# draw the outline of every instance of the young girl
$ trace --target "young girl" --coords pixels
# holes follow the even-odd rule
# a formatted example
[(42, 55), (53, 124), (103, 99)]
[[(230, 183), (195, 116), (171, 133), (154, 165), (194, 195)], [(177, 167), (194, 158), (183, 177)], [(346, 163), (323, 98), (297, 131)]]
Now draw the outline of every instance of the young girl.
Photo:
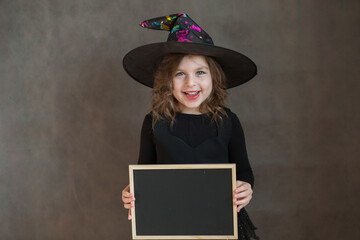
[[(143, 164), (235, 163), (236, 163), (237, 185), (234, 195), (234, 203), (239, 214), (239, 239), (257, 238), (254, 227), (244, 208), (250, 201), (252, 197), (254, 182), (253, 174), (247, 156), (244, 135), (239, 119), (231, 110), (225, 107), (227, 94), (226, 88), (234, 87), (247, 81), (256, 75), (256, 65), (247, 57), (237, 52), (214, 45), (210, 36), (202, 29), (186, 14), (175, 14), (168, 16), (147, 20), (140, 24), (144, 27), (154, 29), (170, 31), (167, 42), (151, 44), (136, 48), (127, 54), (124, 58), (123, 65), (128, 74), (136, 80), (145, 85), (153, 88), (152, 110), (145, 118), (142, 126), (140, 151), (138, 163)], [(134, 206), (135, 198), (128, 185), (122, 192), (122, 198), (125, 208), (129, 210), (128, 220), (131, 219), (130, 208)]]

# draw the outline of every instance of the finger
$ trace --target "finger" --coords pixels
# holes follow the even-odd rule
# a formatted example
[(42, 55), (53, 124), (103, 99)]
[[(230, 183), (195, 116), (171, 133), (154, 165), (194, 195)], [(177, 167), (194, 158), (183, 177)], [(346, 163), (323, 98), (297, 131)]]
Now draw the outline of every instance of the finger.
[(238, 180), (237, 179), (236, 184), (237, 187), (243, 185), (245, 182), (246, 184), (246, 182)]
[(244, 184), (246, 185), (242, 185), (238, 187), (235, 189), (235, 193), (238, 193), (249, 190), (252, 191), (251, 186), (250, 184)]
[(233, 203), (236, 205), (244, 205), (245, 204), (246, 205), (250, 202), (251, 198), (252, 197), (247, 197), (239, 200), (237, 200)]
[(243, 198), (249, 196), (251, 196), (252, 195), (252, 191), (247, 190), (249, 191), (244, 191), (234, 195), (235, 200), (236, 199)]
[(235, 193), (234, 196), (235, 199), (242, 198), (249, 196), (252, 196), (253, 194), (253, 192), (249, 190), (245, 191), (243, 191), (239, 193)]
[(129, 209), (135, 206), (134, 205), (133, 203), (125, 203), (124, 206), (124, 208)]
[(236, 183), (237, 188), (239, 186), (243, 183), (243, 181), (237, 180)]
[(237, 212), (240, 212), (241, 209), (247, 206), (247, 204), (242, 204), (244, 205), (238, 205), (237, 208)]
[(124, 191), (128, 191), (129, 193), (130, 189), (130, 184), (129, 184), (122, 190)]
[(134, 200), (135, 199), (131, 198), (122, 197), (122, 201), (125, 203), (130, 203), (134, 201)]
[(125, 188), (122, 192), (122, 195), (126, 197), (133, 197), (133, 194), (128, 191), (125, 190)]
[(238, 180), (236, 182), (236, 186), (238, 187), (246, 185), (251, 185), (247, 182)]
[(122, 193), (122, 198), (123, 202), (129, 202), (129, 198), (130, 200), (131, 201), (135, 201), (135, 198), (133, 194), (129, 192), (126, 192), (124, 189)]
[(247, 204), (249, 203), (249, 200), (247, 199), (242, 199), (244, 200), (239, 200), (234, 202), (234, 205), (238, 205), (236, 206)]
[(122, 195), (122, 198), (123, 202), (129, 202), (129, 199), (131, 201), (135, 201), (135, 196), (134, 198), (133, 194), (129, 197), (128, 197), (124, 195)]
[(131, 193), (130, 192), (130, 184), (128, 185), (123, 189), (122, 194), (128, 197), (133, 194)]
[(244, 205), (241, 205), (237, 206), (237, 212), (241, 212), (239, 211), (244, 207), (246, 207)]
[(128, 216), (128, 220), (131, 220), (132, 218), (131, 214), (131, 210), (129, 208)]
[(249, 183), (243, 182), (242, 184), (238, 185), (236, 189), (243, 188), (241, 189), (246, 189), (250, 188), (251, 190), (251, 185)]

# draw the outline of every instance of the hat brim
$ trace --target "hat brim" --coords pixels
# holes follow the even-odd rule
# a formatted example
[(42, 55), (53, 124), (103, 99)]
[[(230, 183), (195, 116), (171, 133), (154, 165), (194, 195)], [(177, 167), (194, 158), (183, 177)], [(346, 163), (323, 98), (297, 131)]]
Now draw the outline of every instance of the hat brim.
[(167, 55), (173, 53), (198, 54), (213, 57), (221, 66), (227, 78), (227, 88), (231, 88), (237, 86), (246, 82), (253, 78), (257, 73), (257, 68), (255, 63), (251, 59), (240, 53), (232, 50), (217, 46), (205, 44), (180, 42), (163, 42), (159, 43), (148, 44), (134, 49), (126, 54), (123, 60), (123, 66), (126, 72), (133, 78), (140, 83), (152, 88), (154, 81), (154, 75), (158, 64), (161, 59)]

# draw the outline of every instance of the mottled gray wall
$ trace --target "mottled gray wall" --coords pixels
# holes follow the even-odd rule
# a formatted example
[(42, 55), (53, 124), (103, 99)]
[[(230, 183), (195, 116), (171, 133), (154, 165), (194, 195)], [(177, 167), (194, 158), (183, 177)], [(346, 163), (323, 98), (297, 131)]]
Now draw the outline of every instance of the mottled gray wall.
[(131, 233), (126, 211), (122, 207), (121, 190), (128, 182), (128, 165), (137, 161), (140, 128), (143, 118), (149, 109), (151, 90), (130, 79), (122, 68), (122, 58), (127, 51), (142, 44), (166, 40), (167, 33), (142, 29), (136, 23), (148, 18), (179, 12), (186, 12), (212, 36), (216, 44), (241, 51), (257, 62), (259, 73), (254, 80), (230, 91), (231, 109), (238, 114), (245, 130), (249, 155), (256, 178), (254, 197), (248, 209), (262, 239), (272, 240), (285, 239), (359, 239), (360, 197), (360, 143), (359, 80), (360, 4), (359, 0), (337, 1), (291, 0), (249, 1), (157, 1), (124, 0), (115, 1), (85, 0), (39, 1), (1, 0), (0, 5), (0, 239), (42, 239), (131, 239)]

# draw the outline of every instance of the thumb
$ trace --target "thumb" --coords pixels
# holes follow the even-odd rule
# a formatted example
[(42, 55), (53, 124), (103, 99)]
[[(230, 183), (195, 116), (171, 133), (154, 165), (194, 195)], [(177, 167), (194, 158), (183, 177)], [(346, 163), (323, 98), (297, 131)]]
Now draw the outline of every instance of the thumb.
[(129, 209), (128, 218), (128, 220), (131, 220), (132, 218), (131, 213), (131, 209)]

